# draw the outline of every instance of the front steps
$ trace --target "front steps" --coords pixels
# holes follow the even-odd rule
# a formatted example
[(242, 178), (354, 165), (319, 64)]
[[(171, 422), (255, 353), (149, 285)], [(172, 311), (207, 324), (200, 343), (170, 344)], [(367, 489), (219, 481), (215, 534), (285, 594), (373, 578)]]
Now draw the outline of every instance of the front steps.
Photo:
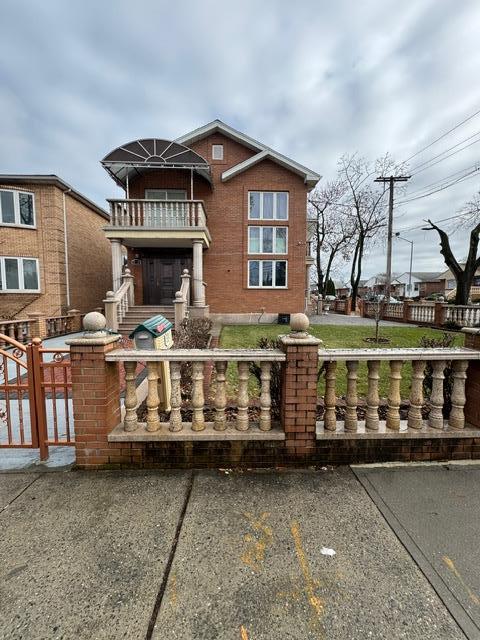
[(119, 326), (119, 332), (123, 335), (127, 336), (140, 324), (149, 318), (155, 315), (162, 315), (174, 324), (174, 309), (173, 305), (166, 305), (162, 306), (154, 305), (131, 306)]

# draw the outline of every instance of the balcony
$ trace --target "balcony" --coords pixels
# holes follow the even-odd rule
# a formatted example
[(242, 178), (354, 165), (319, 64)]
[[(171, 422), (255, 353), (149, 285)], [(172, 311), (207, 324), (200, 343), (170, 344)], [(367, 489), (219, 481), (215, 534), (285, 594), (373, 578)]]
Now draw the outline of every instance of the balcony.
[(124, 240), (126, 245), (139, 246), (139, 241), (146, 240), (151, 244), (152, 239), (158, 240), (159, 247), (170, 240), (175, 241), (176, 246), (181, 246), (182, 242), (197, 239), (202, 239), (208, 247), (210, 239), (207, 223), (207, 214), (202, 200), (168, 200), (134, 199), (110, 199), (110, 224), (104, 228), (108, 238), (118, 238)]

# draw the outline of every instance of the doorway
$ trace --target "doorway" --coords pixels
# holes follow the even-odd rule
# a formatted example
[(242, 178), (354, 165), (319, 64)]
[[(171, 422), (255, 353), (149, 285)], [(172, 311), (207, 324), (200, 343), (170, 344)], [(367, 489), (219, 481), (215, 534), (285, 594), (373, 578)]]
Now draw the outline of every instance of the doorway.
[(173, 250), (163, 251), (161, 253), (153, 252), (145, 253), (142, 261), (143, 265), (143, 305), (172, 305), (174, 300), (176, 291), (180, 290), (181, 282), (181, 276), (184, 269), (188, 269), (191, 274), (192, 266), (192, 257), (190, 253), (183, 249), (177, 251)]

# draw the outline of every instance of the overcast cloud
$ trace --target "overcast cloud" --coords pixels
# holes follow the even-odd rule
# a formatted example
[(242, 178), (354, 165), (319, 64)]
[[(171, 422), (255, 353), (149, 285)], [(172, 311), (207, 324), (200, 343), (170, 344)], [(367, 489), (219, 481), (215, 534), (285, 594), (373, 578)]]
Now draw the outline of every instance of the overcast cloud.
[[(480, 4), (475, 0), (438, 0), (288, 1), (280, 0), (204, 1), (42, 0), (0, 0), (0, 173), (55, 173), (100, 204), (119, 192), (98, 162), (111, 148), (140, 137), (174, 138), (217, 117), (324, 175), (324, 179), (334, 176), (337, 159), (343, 152), (357, 152), (372, 159), (388, 151), (399, 160), (404, 160), (480, 107), (478, 73), (480, 66)], [(398, 209), (397, 229), (408, 229), (417, 226), (427, 215), (436, 220), (450, 216), (479, 189), (480, 177), (474, 177), (451, 188)], [(417, 175), (409, 185), (410, 192), (480, 161), (480, 143)], [(443, 266), (435, 234), (408, 230), (404, 236), (415, 241), (415, 270), (441, 270)], [(412, 167), (480, 130), (480, 116), (413, 160)], [(372, 249), (364, 267), (366, 276), (385, 269), (384, 246)], [(395, 241), (394, 271), (408, 271), (409, 245)], [(452, 238), (459, 257), (466, 253), (466, 233), (456, 232)]]

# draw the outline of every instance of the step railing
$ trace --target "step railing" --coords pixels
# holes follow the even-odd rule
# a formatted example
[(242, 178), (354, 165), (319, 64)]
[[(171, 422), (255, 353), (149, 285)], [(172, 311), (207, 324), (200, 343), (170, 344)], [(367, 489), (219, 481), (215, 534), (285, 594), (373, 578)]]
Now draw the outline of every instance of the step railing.
[[(257, 431), (263, 432), (272, 430), (271, 362), (285, 362), (286, 356), (282, 351), (275, 349), (240, 349), (236, 350), (222, 349), (171, 349), (163, 351), (115, 350), (106, 356), (106, 361), (122, 363), (125, 370), (125, 392), (123, 429), (128, 432), (143, 430), (150, 432), (162, 431), (173, 433), (182, 431), (201, 432), (207, 429), (214, 432), (223, 432), (228, 428), (237, 432)], [(258, 363), (261, 371), (260, 398), (255, 419), (251, 419), (252, 396), (249, 391), (251, 363)], [(146, 423), (139, 422), (137, 409), (145, 397), (137, 383), (137, 365), (145, 362), (147, 370)], [(228, 401), (227, 384), (227, 365), (232, 362), (237, 369), (238, 383), (233, 414), (227, 410)], [(184, 363), (191, 364), (191, 401), (182, 404), (182, 386), (186, 381)], [(205, 396), (213, 393), (213, 419), (208, 422), (205, 416)], [(159, 384), (162, 375), (169, 375), (171, 390), (167, 399), (162, 399), (158, 390), (170, 385)], [(162, 402), (169, 406), (169, 422), (161, 422), (158, 410)], [(207, 369), (214, 365), (214, 384), (206, 389)], [(191, 422), (183, 419), (182, 410), (191, 413)]]
[(122, 276), (122, 284), (116, 292), (108, 291), (104, 300), (105, 308), (105, 313), (108, 330), (117, 331), (126, 314), (130, 307), (134, 305), (134, 279), (128, 267)]
[[(346, 379), (345, 415), (342, 427), (345, 432), (357, 432), (360, 427), (366, 431), (377, 432), (381, 427), (395, 432), (407, 428), (417, 430), (427, 426), (433, 429), (444, 429), (444, 389), (445, 369), (449, 363), (452, 368), (452, 377), (451, 408), (447, 426), (452, 429), (463, 429), (465, 425), (464, 407), (466, 402), (465, 385), (469, 361), (480, 359), (480, 352), (466, 348), (444, 349), (425, 349), (407, 348), (403, 349), (349, 349), (319, 350), (320, 363), (324, 363), (325, 381), (323, 428), (326, 431), (336, 431), (339, 427), (337, 419), (338, 400), (336, 390), (338, 363), (346, 363)], [(359, 364), (366, 362), (367, 368), (368, 388), (366, 396), (365, 419), (361, 424), (358, 417), (359, 398), (357, 388)], [(379, 415), (380, 398), (379, 389), (382, 362), (388, 362), (388, 391), (385, 423), (381, 423)], [(404, 367), (410, 367), (411, 382), (409, 386), (409, 401), (408, 416), (406, 420), (401, 420), (400, 409), (402, 400), (400, 391)], [(432, 386), (430, 396), (425, 399), (423, 388), (426, 365), (431, 366)], [(428, 420), (424, 419), (428, 412)]]
[(207, 217), (203, 200), (174, 200), (128, 199), (109, 199), (111, 220), (109, 224), (113, 227), (132, 228), (179, 229), (192, 227), (197, 228), (207, 226)]
[(176, 292), (174, 302), (173, 300), (174, 308), (174, 326), (176, 331), (178, 331), (183, 321), (188, 316), (188, 309), (190, 302), (190, 284), (191, 278), (188, 269), (184, 269), (181, 278), (181, 285), (180, 290)]
[[(27, 344), (32, 339), (32, 329), (33, 321), (20, 319), (21, 320), (0, 320), (0, 334), (3, 334), (16, 341), (23, 344)], [(5, 345), (0, 340), (0, 347)]]

